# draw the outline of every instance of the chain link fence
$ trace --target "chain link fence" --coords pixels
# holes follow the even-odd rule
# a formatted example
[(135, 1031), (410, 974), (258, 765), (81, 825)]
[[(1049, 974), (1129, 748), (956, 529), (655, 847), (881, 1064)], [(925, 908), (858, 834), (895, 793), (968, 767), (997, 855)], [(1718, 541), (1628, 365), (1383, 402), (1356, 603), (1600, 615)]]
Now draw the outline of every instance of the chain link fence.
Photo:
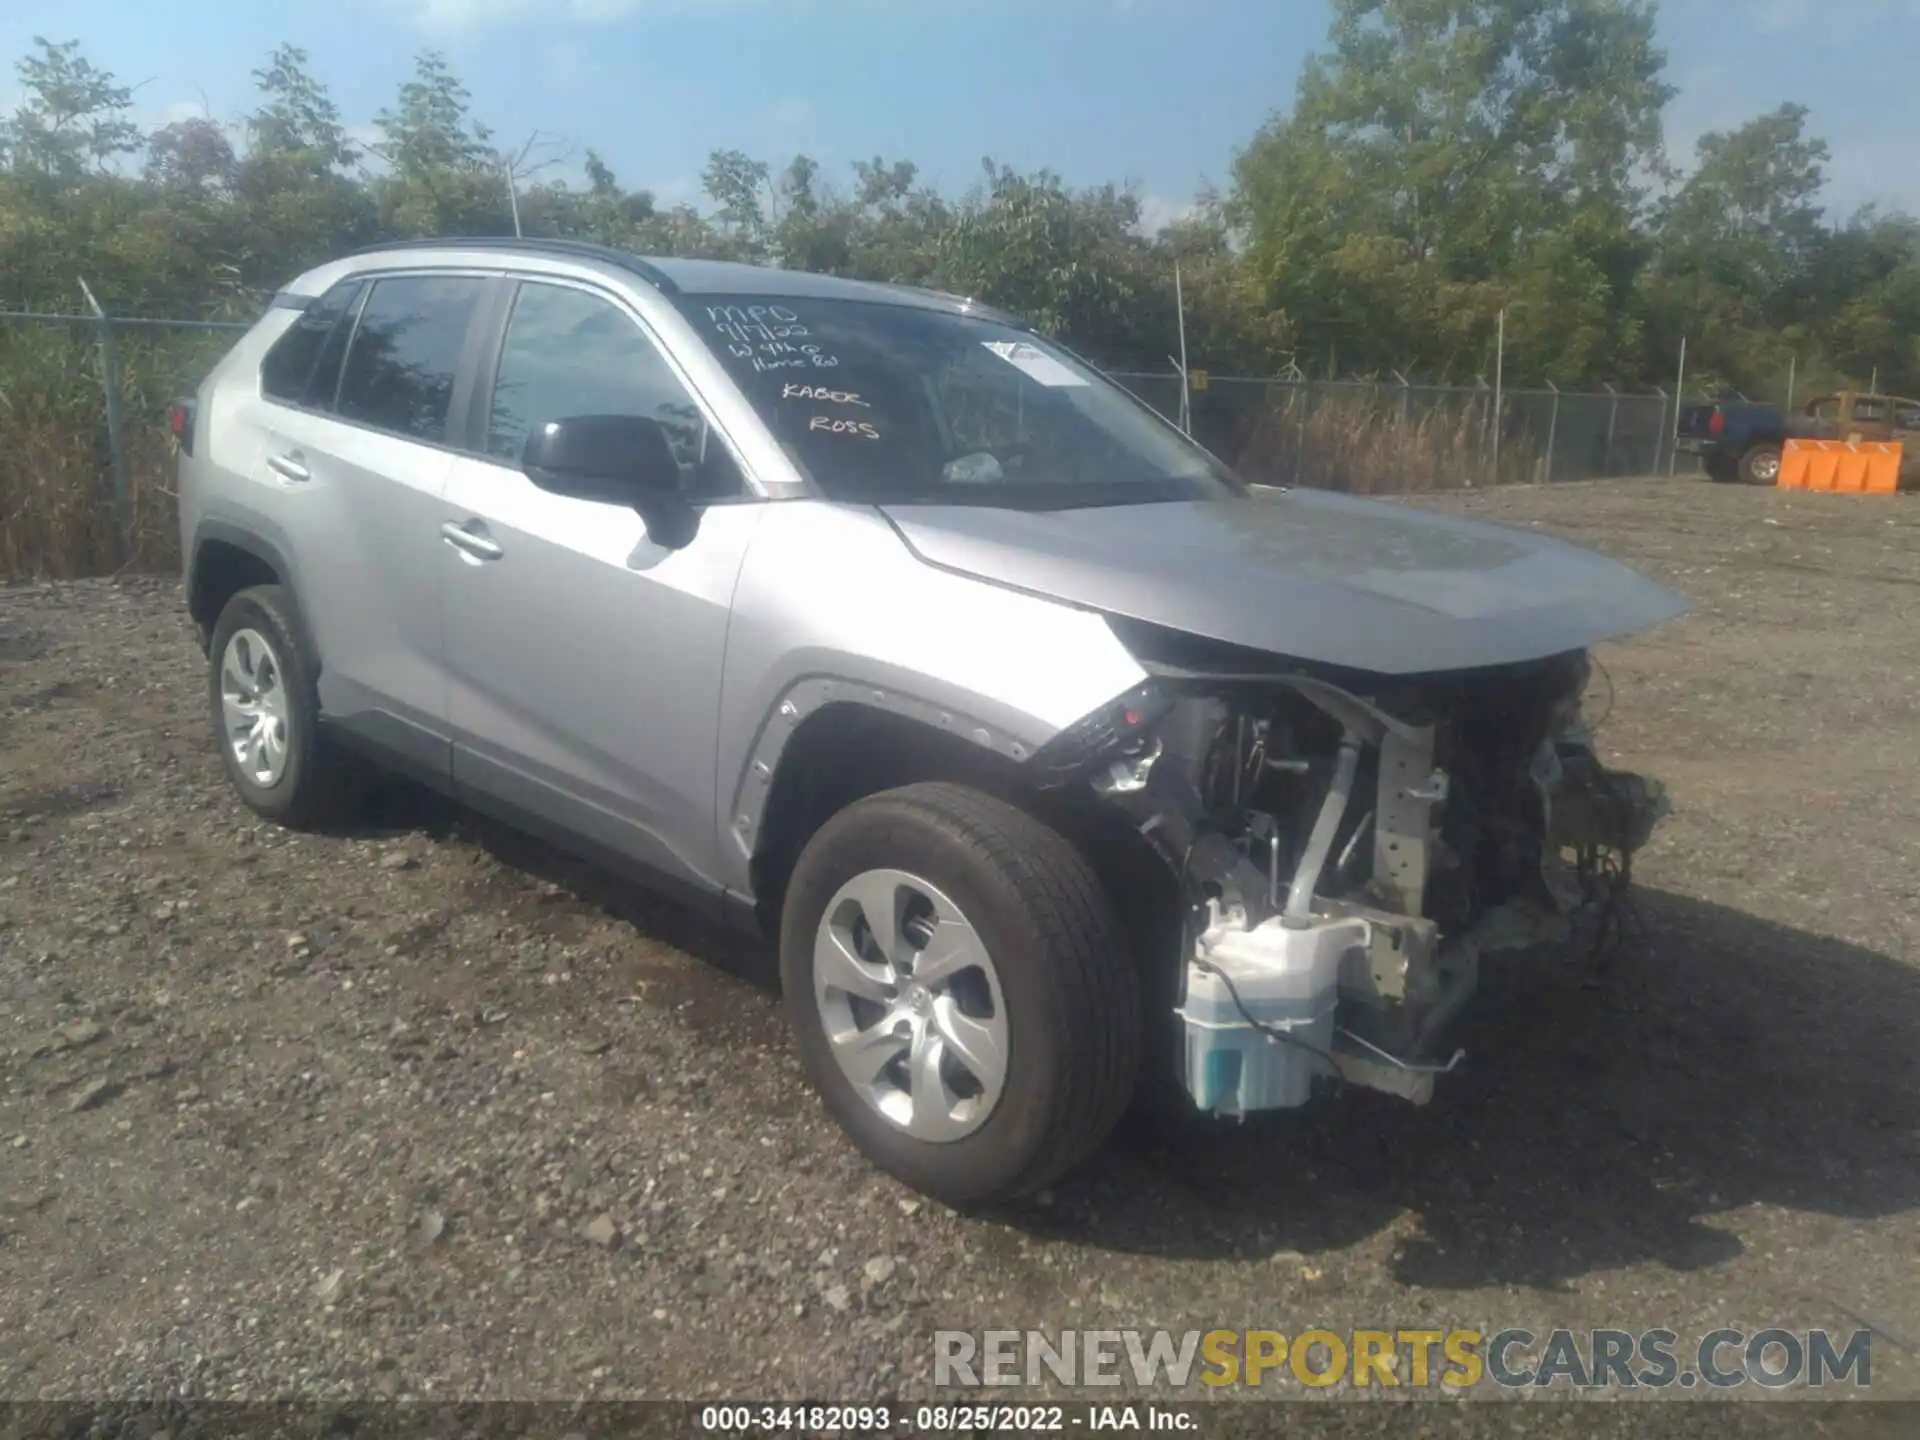
[[(82, 286), (91, 313), (0, 311), (0, 575), (75, 575), (172, 566), (178, 557), (166, 408), (193, 389), (247, 320), (109, 315)], [(1369, 493), (1391, 493), (1660, 473), (1671, 468), (1674, 406), (1667, 393), (1585, 392), (1434, 385), (1210, 376), (1193, 371), (1187, 411), (1193, 436), (1252, 480)], [(1181, 377), (1171, 373), (1120, 372), (1113, 377), (1171, 420), (1181, 416)]]
[[(1577, 391), (1429, 385), (1366, 381), (1316, 381), (1212, 376), (1195, 382), (1188, 399), (1193, 437), (1252, 480), (1369, 493), (1417, 491), (1500, 483), (1537, 483), (1663, 473), (1674, 466), (1672, 439), (1676, 409), (1667, 392)], [(1179, 373), (1121, 372), (1113, 377), (1170, 420), (1179, 419), (1182, 384)]]
[(127, 568), (164, 569), (177, 562), (177, 536), (167, 411), (172, 401), (191, 392), (248, 321), (109, 315), (95, 305), (92, 314), (0, 310), (0, 575), (96, 575)]

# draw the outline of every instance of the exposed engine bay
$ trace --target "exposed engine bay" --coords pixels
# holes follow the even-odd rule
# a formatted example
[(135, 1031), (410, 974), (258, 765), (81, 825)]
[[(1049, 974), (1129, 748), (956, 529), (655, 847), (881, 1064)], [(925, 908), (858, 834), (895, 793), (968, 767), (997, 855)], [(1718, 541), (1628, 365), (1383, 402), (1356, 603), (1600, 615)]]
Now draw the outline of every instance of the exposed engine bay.
[(1596, 755), (1582, 705), (1594, 667), (1584, 649), (1518, 665), (1409, 677), (1375, 677), (1304, 665), (1130, 623), (1125, 637), (1153, 679), (1058, 737), (1040, 757), (1051, 785), (1085, 785), (1124, 814), (1174, 872), (1186, 914), (1177, 1024), (1185, 1088), (1199, 1109), (1226, 1116), (1302, 1104), (1330, 1077), (1423, 1102), (1462, 1055), (1447, 1050), (1445, 1031), (1476, 991), (1481, 954), (1548, 944), (1604, 946), (1617, 940), (1634, 855), (1668, 807), (1659, 782), (1608, 769)]

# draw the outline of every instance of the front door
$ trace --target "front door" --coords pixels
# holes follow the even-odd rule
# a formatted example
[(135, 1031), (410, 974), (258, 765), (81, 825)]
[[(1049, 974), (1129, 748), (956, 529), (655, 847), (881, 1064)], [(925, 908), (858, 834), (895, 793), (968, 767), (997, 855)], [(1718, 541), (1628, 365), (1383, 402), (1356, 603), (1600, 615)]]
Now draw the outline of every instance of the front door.
[[(526, 280), (513, 298), (487, 406), (486, 456), (455, 459), (445, 494), (447, 521), (442, 557), (449, 711), (456, 781), (679, 878), (709, 885), (714, 874), (716, 729), (731, 597), (762, 504), (748, 496), (738, 467), (682, 379), (634, 315), (608, 294), (567, 283)], [(672, 435), (688, 493), (701, 504), (698, 532), (685, 548), (667, 549), (649, 538), (642, 517), (628, 508), (560, 496), (538, 489), (517, 465), (528, 430), (549, 419), (585, 414), (636, 414), (659, 420)]]

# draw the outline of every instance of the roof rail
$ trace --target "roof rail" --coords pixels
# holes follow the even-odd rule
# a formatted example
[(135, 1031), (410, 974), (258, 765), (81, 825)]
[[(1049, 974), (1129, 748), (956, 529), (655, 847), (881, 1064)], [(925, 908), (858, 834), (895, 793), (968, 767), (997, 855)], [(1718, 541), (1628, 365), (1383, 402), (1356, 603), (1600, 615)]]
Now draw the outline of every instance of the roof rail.
[(644, 279), (666, 294), (677, 294), (678, 288), (660, 268), (634, 253), (605, 245), (556, 237), (453, 236), (397, 240), (360, 248), (351, 254), (359, 256), (409, 249), (449, 248), (514, 250), (592, 259), (616, 266)]

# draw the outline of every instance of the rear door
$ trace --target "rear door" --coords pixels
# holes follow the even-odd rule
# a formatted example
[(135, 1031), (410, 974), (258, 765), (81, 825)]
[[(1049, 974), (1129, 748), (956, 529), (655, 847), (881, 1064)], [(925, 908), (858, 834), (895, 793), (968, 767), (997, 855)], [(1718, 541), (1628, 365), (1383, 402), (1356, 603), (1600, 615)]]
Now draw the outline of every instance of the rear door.
[(331, 341), (302, 402), (282, 412), (263, 461), (275, 482), (301, 497), (297, 531), (303, 561), (300, 601), (321, 659), (320, 699), (328, 717), (389, 746), (403, 759), (438, 776), (448, 772), (440, 595), (437, 580), (442, 494), (453, 456), (447, 438), (463, 419), (457, 400), (468, 348), (480, 332), (492, 281), (483, 275), (415, 272), (370, 276)]
[[(678, 878), (705, 886), (715, 872), (717, 717), (732, 595), (751, 535), (764, 510), (698, 397), (626, 303), (595, 288), (564, 281), (528, 279), (512, 297), (501, 345), (475, 388), (477, 454), (455, 460), (446, 493), (447, 532), (437, 563), (445, 588), (448, 695), (455, 779), (537, 821), (546, 821)], [(534, 486), (517, 463), (528, 432), (549, 419), (588, 414), (638, 414), (665, 425), (683, 470), (683, 490), (700, 507), (697, 533), (682, 549), (657, 545), (634, 510), (554, 494)]]

